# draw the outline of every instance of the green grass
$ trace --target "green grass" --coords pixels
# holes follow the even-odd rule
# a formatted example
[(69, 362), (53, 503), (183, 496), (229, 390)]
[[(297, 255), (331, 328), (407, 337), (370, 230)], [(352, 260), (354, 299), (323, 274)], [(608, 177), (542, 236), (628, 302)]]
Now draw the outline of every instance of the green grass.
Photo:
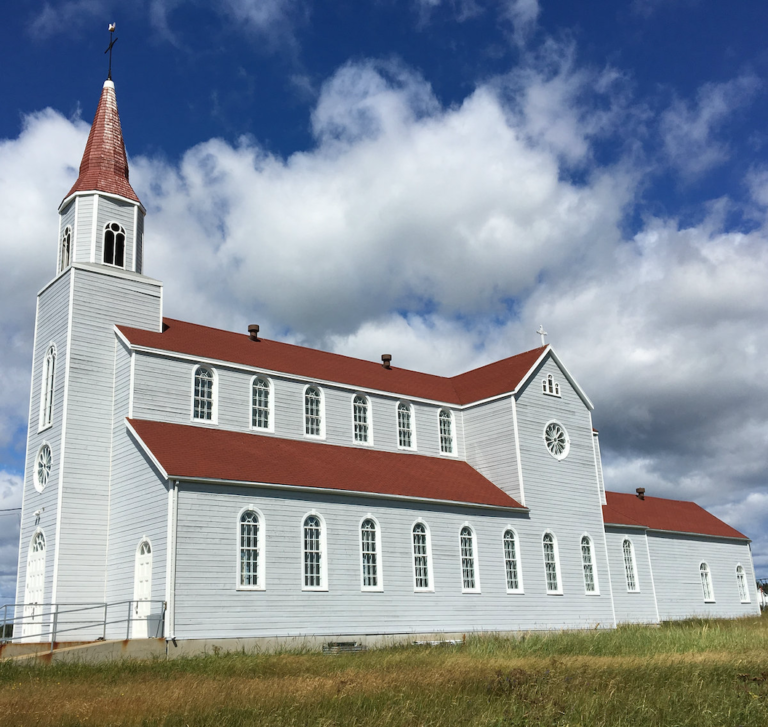
[(768, 616), (734, 621), (694, 620), (663, 625), (659, 628), (625, 627), (610, 631), (530, 635), (515, 639), (486, 636), (468, 638), (463, 645), (438, 647), (404, 646), (336, 656), (295, 652), (275, 654), (229, 654), (168, 661), (118, 662), (102, 665), (66, 664), (38, 667), (0, 663), (0, 725), (154, 725), (230, 727), (236, 725), (581, 725), (592, 727), (642, 727), (646, 725), (737, 726), (768, 726)]

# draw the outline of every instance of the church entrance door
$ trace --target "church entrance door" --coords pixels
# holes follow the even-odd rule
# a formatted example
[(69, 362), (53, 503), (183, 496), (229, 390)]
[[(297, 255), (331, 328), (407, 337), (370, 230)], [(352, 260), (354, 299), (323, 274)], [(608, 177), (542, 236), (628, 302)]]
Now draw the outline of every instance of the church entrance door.
[(152, 552), (150, 542), (146, 539), (141, 541), (136, 551), (135, 572), (134, 601), (132, 609), (132, 638), (148, 638), (148, 623), (151, 607)]
[(36, 641), (40, 638), (42, 630), (45, 572), (45, 537), (41, 531), (37, 531), (33, 536), (29, 548), (26, 576), (22, 636), (28, 641)]

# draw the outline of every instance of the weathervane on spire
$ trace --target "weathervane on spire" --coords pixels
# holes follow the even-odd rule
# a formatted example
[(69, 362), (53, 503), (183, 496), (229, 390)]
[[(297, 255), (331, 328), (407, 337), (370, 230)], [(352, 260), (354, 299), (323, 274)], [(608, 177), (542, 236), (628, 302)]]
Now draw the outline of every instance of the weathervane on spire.
[(113, 36), (116, 28), (116, 23), (111, 23), (108, 28), (110, 33), (110, 42), (108, 47), (105, 51), (105, 55), (108, 51), (109, 55), (109, 61), (108, 80), (111, 80), (112, 53), (112, 49), (118, 38)]
[(541, 336), (541, 344), (543, 348), (546, 344), (545, 337), (549, 334), (544, 330), (543, 325), (540, 324), (540, 325), (536, 333)]

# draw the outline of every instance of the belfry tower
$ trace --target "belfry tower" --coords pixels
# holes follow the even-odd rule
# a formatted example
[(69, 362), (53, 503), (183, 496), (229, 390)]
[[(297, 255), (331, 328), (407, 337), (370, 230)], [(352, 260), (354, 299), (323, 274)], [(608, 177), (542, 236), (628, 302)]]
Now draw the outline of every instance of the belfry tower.
[[(129, 172), (113, 81), (105, 81), (76, 181), (59, 206), (59, 231), (55, 275), (38, 293), (16, 603), (100, 602), (104, 600), (109, 510), (113, 403), (115, 394), (115, 347), (122, 345), (115, 333), (115, 324), (159, 331), (162, 325), (162, 283), (143, 275), (144, 208), (129, 181)], [(43, 615), (40, 623), (29, 622), (23, 629), (31, 639), (47, 629)]]

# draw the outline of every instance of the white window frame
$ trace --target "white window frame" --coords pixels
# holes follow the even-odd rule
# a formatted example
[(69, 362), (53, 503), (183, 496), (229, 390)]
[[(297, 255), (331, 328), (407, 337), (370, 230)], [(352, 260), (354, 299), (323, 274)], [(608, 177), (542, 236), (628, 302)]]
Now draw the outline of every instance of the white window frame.
[[(328, 582), (328, 560), (327, 537), (327, 527), (325, 519), (320, 513), (313, 509), (305, 513), (301, 518), (299, 526), (300, 528), (300, 558), (301, 590), (309, 592), (325, 592), (329, 591)], [(320, 552), (321, 556), (320, 571), (320, 578), (321, 582), (320, 586), (309, 586), (305, 585), (305, 560), (304, 537), (304, 526), (306, 519), (311, 516), (318, 518), (321, 530), (320, 535)]]
[[(594, 540), (588, 532), (583, 532), (579, 538), (578, 545), (583, 578), (585, 595), (590, 596), (600, 596), (600, 589), (597, 570), (596, 555), (596, 550)], [(590, 591), (587, 590), (586, 575), (584, 571), (584, 564), (582, 548), (582, 539), (587, 538), (589, 542), (590, 553), (594, 590)]]
[[(630, 537), (626, 536), (622, 539), (622, 562), (624, 571), (626, 588), (628, 593), (638, 593), (641, 591), (640, 587), (634, 543)], [(630, 588), (626, 570), (626, 556), (624, 550), (624, 544), (629, 542), (632, 568), (635, 584), (635, 588)]]
[[(236, 569), (235, 576), (236, 590), (245, 591), (266, 591), (266, 552), (265, 548), (266, 540), (265, 534), (266, 530), (265, 518), (261, 510), (254, 505), (250, 504), (240, 509), (237, 514), (235, 543), (236, 547)], [(245, 585), (241, 583), (241, 518), (247, 512), (254, 512), (259, 518), (257, 542), (258, 551), (257, 572), (257, 585)]]
[[(71, 266), (72, 262), (73, 242), (73, 230), (71, 225), (67, 225), (62, 233), (60, 241), (59, 258), (59, 273), (63, 272), (66, 268)], [(63, 265), (64, 259), (63, 252), (64, 254), (64, 242), (68, 235), (69, 237), (69, 247), (67, 257), (67, 265)]]
[[(205, 363), (196, 363), (192, 368), (190, 397), (191, 401), (190, 416), (190, 422), (206, 423), (214, 425), (218, 424), (218, 373), (215, 367)], [(201, 368), (207, 370), (212, 374), (213, 381), (212, 390), (212, 415), (211, 419), (203, 419), (195, 417), (195, 382), (197, 371)]]
[[(557, 461), (562, 461), (569, 455), (571, 441), (566, 428), (559, 420), (551, 419), (544, 424), (541, 434), (547, 453)], [(548, 427), (553, 424), (558, 425), (562, 430), (565, 436), (565, 448), (561, 454), (557, 455), (552, 452), (547, 445), (546, 440), (546, 434)]]
[(548, 373), (542, 381), (542, 393), (546, 395), (561, 398), (560, 387), (559, 383), (554, 380), (554, 376)]
[[(274, 433), (275, 429), (274, 412), (274, 407), (275, 391), (274, 384), (271, 378), (263, 374), (256, 374), (251, 377), (249, 387), (249, 427), (252, 431)], [(253, 424), (253, 391), (254, 383), (259, 379), (266, 382), (269, 390), (268, 411), (269, 427), (258, 427)]]
[[(699, 565), (699, 576), (702, 587), (702, 592), (704, 603), (716, 603), (716, 600), (711, 569), (706, 561), (701, 561)], [(706, 572), (710, 596), (708, 599), (704, 590), (704, 586), (702, 576), (702, 574)], [(702, 570), (702, 566), (705, 566), (706, 571)]]
[[(324, 440), (326, 437), (326, 423), (325, 400), (325, 394), (322, 387), (313, 383), (304, 386), (302, 392), (301, 406), (302, 418), (302, 430), (304, 438), (315, 440)], [(320, 434), (309, 434), (306, 432), (307, 426), (306, 397), (307, 391), (311, 388), (317, 390), (319, 395)]]
[[(504, 567), (504, 580), (507, 594), (524, 594), (521, 548), (520, 547), (520, 538), (515, 528), (510, 524), (503, 528), (501, 535), (502, 558)], [(515, 589), (509, 589), (508, 584), (506, 566), (507, 561), (506, 554), (505, 537), (507, 532), (511, 532), (513, 536), (515, 547), (518, 587)]]
[[(462, 589), (462, 593), (481, 593), (478, 540), (476, 530), (468, 521), (461, 524), (458, 531), (459, 541), (459, 566)], [(462, 531), (467, 527), (471, 534), (473, 570), (474, 581), (475, 585), (471, 588), (466, 588), (464, 584), (462, 541)]]
[[(33, 464), (33, 483), (36, 490), (41, 494), (50, 482), (54, 467), (53, 449), (51, 445), (47, 440), (43, 440), (40, 444), (36, 452)], [(38, 460), (44, 447), (48, 447), (51, 454), (51, 469), (45, 483), (41, 483), (39, 480), (38, 471)]]
[[(352, 443), (355, 445), (372, 447), (374, 443), (373, 432), (372, 402), (369, 396), (361, 392), (355, 392), (351, 398)], [(360, 441), (355, 438), (355, 400), (358, 396), (366, 402), (367, 412), (367, 433), (368, 437), (366, 441)]]
[[(741, 563), (737, 563), (735, 571), (737, 579), (737, 586), (739, 590), (740, 603), (745, 604), (751, 603), (750, 590), (746, 574), (746, 570)], [(740, 579), (743, 578), (744, 592), (746, 596), (746, 599), (742, 597)]]
[[(541, 542), (545, 581), (546, 595), (563, 595), (563, 591), (562, 572), (560, 564), (558, 542), (557, 538), (553, 531), (548, 529), (541, 533)], [(557, 590), (550, 590), (546, 570), (546, 555), (544, 547), (544, 537), (549, 534), (552, 538), (555, 568), (557, 579)]]
[[(442, 407), (438, 409), (437, 416), (438, 440), (439, 451), (442, 456), (457, 456), (456, 419), (452, 410), (446, 407)], [(443, 451), (442, 445), (441, 414), (445, 411), (449, 416), (452, 448), (450, 452)]]
[[(361, 591), (366, 592), (383, 592), (384, 588), (383, 581), (382, 552), (381, 527), (377, 518), (373, 514), (369, 513), (360, 519), (358, 526), (358, 533), (360, 557), (360, 577)], [(377, 574), (377, 586), (368, 586), (364, 585), (364, 571), (362, 541), (362, 525), (369, 520), (374, 523), (375, 529), (376, 562)]]
[[(431, 542), (431, 531), (429, 525), (423, 518), (419, 517), (412, 523), (409, 531), (409, 535), (411, 546), (411, 564), (414, 592), (419, 593), (424, 593), (435, 592), (433, 561)], [(416, 584), (416, 565), (415, 560), (416, 556), (413, 539), (413, 533), (414, 527), (418, 524), (424, 525), (425, 530), (427, 557), (427, 574), (430, 584), (426, 587), (418, 587)]]
[[(127, 232), (124, 226), (115, 220), (110, 220), (103, 226), (102, 233), (102, 248), (101, 263), (105, 265), (119, 269), (127, 270), (129, 269), (126, 264), (128, 255), (128, 248), (129, 240)], [(112, 224), (116, 224), (120, 229), (118, 233), (111, 230), (115, 236), (116, 235), (122, 233), (124, 237), (123, 261), (123, 265), (117, 265), (114, 263), (109, 263), (105, 261), (106, 240), (106, 233)]]
[[(51, 341), (45, 351), (45, 356), (43, 362), (42, 377), (40, 393), (40, 404), (38, 433), (46, 430), (53, 426), (55, 399), (56, 365), (58, 358), (58, 352), (55, 342)], [(52, 374), (50, 368), (51, 352), (53, 355)], [(45, 415), (50, 408), (50, 419), (49, 421)], [(50, 388), (47, 386), (50, 378)], [(49, 396), (50, 398), (50, 407), (49, 409)]]
[[(25, 577), (24, 605), (23, 612), (24, 619), (21, 635), (28, 641), (35, 639), (39, 640), (43, 627), (43, 610), (42, 605), (45, 601), (47, 569), (47, 559), (48, 541), (43, 529), (36, 527), (29, 541)], [(43, 564), (37, 569), (41, 576), (40, 601), (32, 601), (30, 591), (34, 590), (30, 581), (30, 574), (32, 563), (33, 547), (38, 536), (42, 536), (43, 547), (42, 552), (42, 558), (38, 557), (34, 560)]]
[[(415, 408), (412, 402), (405, 400), (398, 400), (395, 409), (395, 418), (397, 442), (398, 449), (404, 451), (417, 451), (416, 421), (415, 414)], [(401, 405), (404, 405), (408, 407), (410, 411), (411, 437), (411, 446), (409, 447), (400, 445), (400, 441), (399, 410)]]

